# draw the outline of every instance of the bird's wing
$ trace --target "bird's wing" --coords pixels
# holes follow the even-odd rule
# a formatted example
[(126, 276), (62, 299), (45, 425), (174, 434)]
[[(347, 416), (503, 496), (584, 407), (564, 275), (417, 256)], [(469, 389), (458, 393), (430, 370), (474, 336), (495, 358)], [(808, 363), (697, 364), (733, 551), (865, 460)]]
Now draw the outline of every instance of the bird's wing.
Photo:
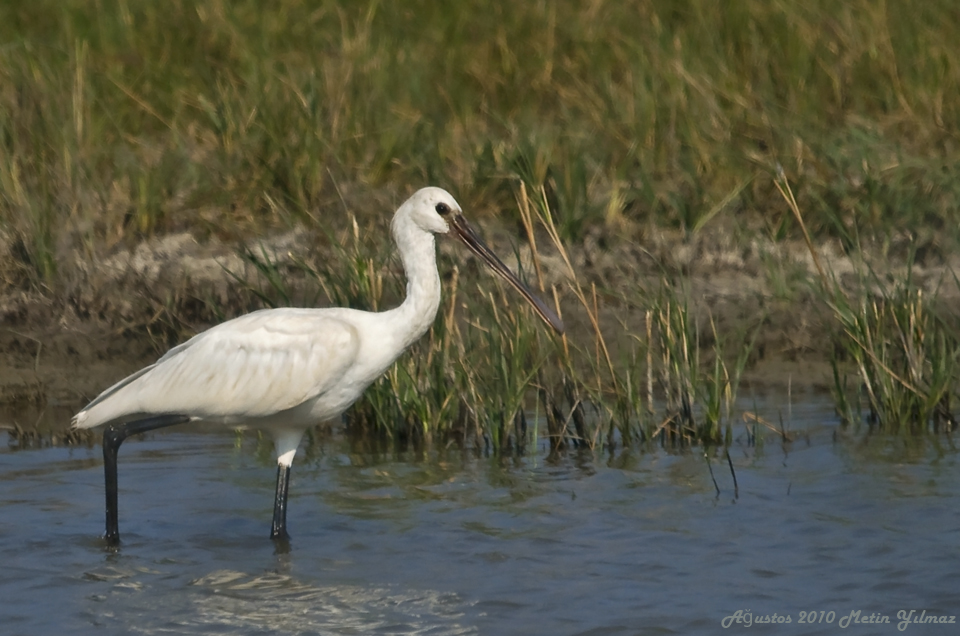
[(359, 334), (350, 323), (330, 316), (302, 311), (275, 310), (251, 314), (219, 325), (171, 350), (154, 364), (126, 378), (101, 394), (75, 418), (75, 426), (90, 427), (134, 413), (181, 413), (202, 418), (231, 417), (261, 417), (291, 408), (327, 391), (354, 363), (359, 345)]

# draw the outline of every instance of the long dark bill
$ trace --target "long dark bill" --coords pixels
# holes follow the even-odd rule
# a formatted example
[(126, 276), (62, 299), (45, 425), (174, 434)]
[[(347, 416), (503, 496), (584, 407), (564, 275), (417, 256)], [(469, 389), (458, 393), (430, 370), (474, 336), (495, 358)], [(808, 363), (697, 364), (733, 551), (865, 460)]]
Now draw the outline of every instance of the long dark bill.
[(473, 252), (489, 265), (493, 271), (507, 281), (530, 303), (541, 318), (560, 335), (564, 332), (564, 326), (559, 317), (525, 286), (482, 240), (461, 214), (457, 214), (450, 219), (452, 227), (457, 237)]

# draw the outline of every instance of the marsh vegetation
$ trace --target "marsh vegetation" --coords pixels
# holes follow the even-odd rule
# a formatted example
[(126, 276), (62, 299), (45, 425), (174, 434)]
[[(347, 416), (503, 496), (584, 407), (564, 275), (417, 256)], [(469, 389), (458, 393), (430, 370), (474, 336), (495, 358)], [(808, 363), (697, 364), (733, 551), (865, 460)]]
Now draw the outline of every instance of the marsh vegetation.
[[(735, 404), (744, 371), (767, 354), (757, 344), (782, 316), (817, 307), (814, 343), (791, 345), (790, 356), (815, 355), (830, 360), (836, 404), (847, 422), (907, 431), (951, 430), (958, 387), (956, 293), (951, 257), (957, 242), (960, 183), (955, 177), (960, 151), (960, 27), (953, 2), (744, 2), (731, 5), (693, 1), (487, 4), (174, 0), (160, 4), (131, 0), (10, 2), (0, 7), (0, 268), (4, 323), (26, 337), (4, 335), (4, 351), (40, 363), (39, 332), (59, 324), (108, 324), (105, 332), (146, 341), (156, 353), (207, 324), (265, 304), (341, 304), (374, 309), (393, 302), (404, 288), (385, 233), (385, 213), (422, 184), (444, 185), (508, 247), (513, 245), (522, 274), (572, 320), (567, 336), (554, 338), (468, 262), (442, 250), (448, 296), (431, 332), (376, 385), (349, 415), (349, 427), (394, 437), (461, 443), (506, 451), (547, 435), (553, 446), (603, 447), (655, 440), (678, 444), (728, 442), (739, 419)], [(117, 279), (97, 275), (98, 262), (181, 231), (202, 243), (236, 246), (243, 268), (227, 267), (228, 296), (182, 283), (152, 290), (127, 278), (124, 303), (100, 301)], [(720, 236), (730, 259), (761, 263), (754, 276), (765, 281), (749, 315), (727, 320), (689, 280), (695, 258), (675, 257)], [(847, 258), (852, 270), (818, 269), (785, 247), (797, 243)], [(263, 248), (265, 238), (293, 231), (309, 234), (310, 249), (291, 253)], [(916, 268), (939, 273), (920, 280)]]

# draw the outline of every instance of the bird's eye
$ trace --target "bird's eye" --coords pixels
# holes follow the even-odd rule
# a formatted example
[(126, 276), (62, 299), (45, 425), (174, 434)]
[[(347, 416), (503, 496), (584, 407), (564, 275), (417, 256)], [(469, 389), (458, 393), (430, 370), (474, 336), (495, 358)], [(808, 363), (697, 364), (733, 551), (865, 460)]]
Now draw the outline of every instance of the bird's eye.
[(450, 207), (445, 203), (441, 202), (434, 207), (439, 215), (444, 216), (450, 213)]

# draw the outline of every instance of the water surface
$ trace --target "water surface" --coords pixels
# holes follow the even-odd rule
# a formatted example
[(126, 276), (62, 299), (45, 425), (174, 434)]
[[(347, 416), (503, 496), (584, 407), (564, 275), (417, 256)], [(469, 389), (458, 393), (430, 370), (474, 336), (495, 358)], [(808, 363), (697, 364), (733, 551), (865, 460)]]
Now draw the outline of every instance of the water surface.
[[(545, 451), (506, 460), (458, 452), (380, 454), (356, 452), (341, 438), (317, 443), (293, 465), (289, 516), (291, 551), (279, 554), (268, 539), (275, 472), (269, 445), (230, 432), (170, 430), (127, 441), (120, 452), (120, 550), (103, 546), (103, 475), (99, 447), (19, 447), (0, 435), (0, 634), (712, 634), (735, 631), (776, 634), (897, 633), (898, 610), (960, 615), (960, 474), (950, 438), (908, 439), (849, 434), (837, 428), (827, 404), (814, 402), (791, 411), (795, 442), (784, 445), (772, 437), (757, 448), (742, 440), (731, 449), (739, 492), (724, 461), (711, 459), (719, 496), (702, 452), (626, 451), (547, 458)], [(740, 609), (740, 616), (790, 616), (789, 626), (722, 622)], [(852, 611), (889, 618), (891, 624), (839, 626)], [(908, 625), (906, 632), (953, 634), (955, 625)], [(800, 624), (801, 612), (824, 612), (820, 623)], [(7, 412), (0, 425), (19, 415)]]

